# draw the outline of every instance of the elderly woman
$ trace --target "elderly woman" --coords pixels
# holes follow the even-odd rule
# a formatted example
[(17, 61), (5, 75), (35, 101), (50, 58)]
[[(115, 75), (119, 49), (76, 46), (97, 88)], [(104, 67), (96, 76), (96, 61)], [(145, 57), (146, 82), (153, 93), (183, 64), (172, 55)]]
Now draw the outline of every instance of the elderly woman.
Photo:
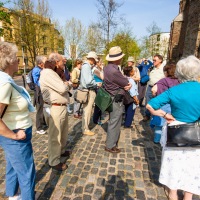
[[(179, 84), (179, 82), (177, 78), (175, 77), (175, 73), (176, 65), (172, 63), (168, 63), (164, 66), (163, 70), (165, 75), (165, 78), (162, 79), (157, 82), (152, 88), (152, 94), (153, 96), (157, 96), (170, 88), (174, 86)], [(150, 124), (154, 132), (154, 143), (158, 144), (160, 141), (162, 130), (162, 128), (166, 121), (163, 117), (156, 116), (152, 116), (152, 118)], [(171, 109), (169, 104), (165, 104), (161, 109), (166, 112), (171, 113)]]
[[(147, 108), (151, 113), (151, 114), (163, 117), (167, 120), (168, 123), (173, 123), (176, 119), (176, 123), (184, 122), (189, 123), (195, 122), (200, 119), (200, 83), (197, 81), (200, 76), (200, 60), (193, 56), (189, 56), (182, 59), (177, 63), (175, 75), (181, 83), (178, 85), (173, 87), (154, 98), (148, 103)], [(163, 149), (161, 169), (160, 173), (159, 182), (163, 184), (169, 188), (168, 193), (168, 198), (172, 200), (178, 200), (177, 191), (179, 189), (184, 191), (184, 200), (192, 200), (192, 195), (195, 194), (200, 195), (200, 149), (196, 148), (186, 147), (185, 148), (179, 147), (174, 148), (164, 146)], [(167, 113), (159, 108), (166, 104), (170, 104), (171, 108), (171, 114)]]
[[(0, 89), (1, 93), (0, 98), (0, 146), (4, 149), (6, 161), (6, 194), (10, 200), (13, 199), (34, 200), (35, 198), (34, 192), (35, 184), (35, 170), (31, 140), (32, 136), (32, 122), (29, 116), (29, 111), (34, 111), (34, 107), (32, 105), (30, 101), (30, 97), (27, 91), (23, 88), (15, 84), (14, 80), (11, 78), (18, 69), (18, 60), (16, 56), (17, 50), (18, 52), (16, 45), (10, 43), (4, 42), (0, 42)], [(18, 190), (20, 187), (21, 195), (18, 194)]]

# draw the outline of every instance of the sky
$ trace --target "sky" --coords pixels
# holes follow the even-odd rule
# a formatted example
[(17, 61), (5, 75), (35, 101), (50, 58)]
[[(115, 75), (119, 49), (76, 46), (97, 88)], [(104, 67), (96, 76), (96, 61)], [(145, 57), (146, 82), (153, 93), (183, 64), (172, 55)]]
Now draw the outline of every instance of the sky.
[[(174, 18), (178, 15), (179, 9), (179, 4), (180, 0), (117, 0), (117, 2), (125, 2), (118, 10), (118, 15), (123, 16), (129, 24), (132, 31), (133, 36), (134, 36), (138, 39), (149, 35), (146, 29), (154, 22), (156, 23), (159, 28), (161, 28), (161, 32), (170, 32), (170, 25)], [(92, 22), (96, 22), (98, 17), (96, 5), (96, 0), (48, 0), (50, 9), (52, 10), (52, 15), (53, 19), (58, 20), (60, 25), (64, 26), (65, 22), (73, 17), (81, 21), (83, 25), (88, 26)]]

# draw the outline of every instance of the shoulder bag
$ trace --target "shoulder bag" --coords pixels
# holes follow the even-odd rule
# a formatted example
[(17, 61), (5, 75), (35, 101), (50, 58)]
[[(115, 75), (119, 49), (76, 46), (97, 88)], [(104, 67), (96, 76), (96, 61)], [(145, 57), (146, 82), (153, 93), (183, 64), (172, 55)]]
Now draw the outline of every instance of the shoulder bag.
[(87, 89), (78, 88), (75, 92), (74, 95), (75, 102), (76, 100), (77, 102), (82, 104), (86, 104), (88, 101), (89, 90)]
[(98, 90), (95, 100), (95, 103), (102, 112), (103, 112), (107, 110), (108, 112), (112, 112), (112, 103), (113, 101), (111, 96), (104, 88), (100, 87)]
[(168, 124), (167, 129), (167, 145), (165, 146), (172, 147), (194, 147), (199, 146), (200, 148), (200, 122), (198, 121), (194, 123), (192, 123), (182, 124), (170, 126)]

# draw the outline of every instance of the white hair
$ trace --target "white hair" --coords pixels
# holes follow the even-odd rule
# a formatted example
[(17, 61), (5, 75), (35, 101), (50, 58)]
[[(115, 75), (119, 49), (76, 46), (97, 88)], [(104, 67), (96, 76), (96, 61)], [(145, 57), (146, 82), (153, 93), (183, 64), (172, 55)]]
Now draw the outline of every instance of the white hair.
[(179, 79), (180, 82), (193, 81), (198, 81), (198, 79), (200, 76), (200, 60), (194, 56), (192, 55), (191, 55), (187, 57), (182, 59), (179, 61), (178, 62), (176, 66), (175, 76)]
[(0, 70), (5, 71), (5, 69), (11, 65), (15, 62), (17, 58), (16, 55), (18, 51), (18, 49), (16, 45), (12, 43), (4, 42), (0, 42)]
[(45, 63), (46, 59), (47, 59), (46, 56), (36, 56), (36, 65), (41, 65), (39, 64)]
[(62, 60), (62, 56), (58, 53), (52, 53), (49, 55), (49, 59), (47, 60), (52, 61), (58, 61)]

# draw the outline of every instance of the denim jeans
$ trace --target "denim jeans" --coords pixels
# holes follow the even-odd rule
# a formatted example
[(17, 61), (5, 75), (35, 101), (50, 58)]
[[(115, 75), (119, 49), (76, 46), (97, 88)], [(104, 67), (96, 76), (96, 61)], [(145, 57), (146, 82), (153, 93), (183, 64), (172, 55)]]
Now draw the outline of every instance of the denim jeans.
[(124, 126), (128, 127), (131, 126), (134, 116), (135, 113), (135, 109), (133, 109), (133, 103), (130, 104), (126, 105), (125, 106), (125, 119)]
[[(22, 200), (34, 200), (35, 198), (35, 167), (33, 157), (33, 153), (31, 141), (32, 135), (32, 127), (30, 127), (25, 130), (26, 135), (26, 139), (24, 140), (14, 140), (1, 136), (0, 137), (0, 144), (4, 150), (5, 154), (6, 162), (6, 195), (10, 197), (14, 196), (17, 192), (20, 187)], [(17, 130), (13, 130), (13, 132), (18, 132), (18, 128)]]

